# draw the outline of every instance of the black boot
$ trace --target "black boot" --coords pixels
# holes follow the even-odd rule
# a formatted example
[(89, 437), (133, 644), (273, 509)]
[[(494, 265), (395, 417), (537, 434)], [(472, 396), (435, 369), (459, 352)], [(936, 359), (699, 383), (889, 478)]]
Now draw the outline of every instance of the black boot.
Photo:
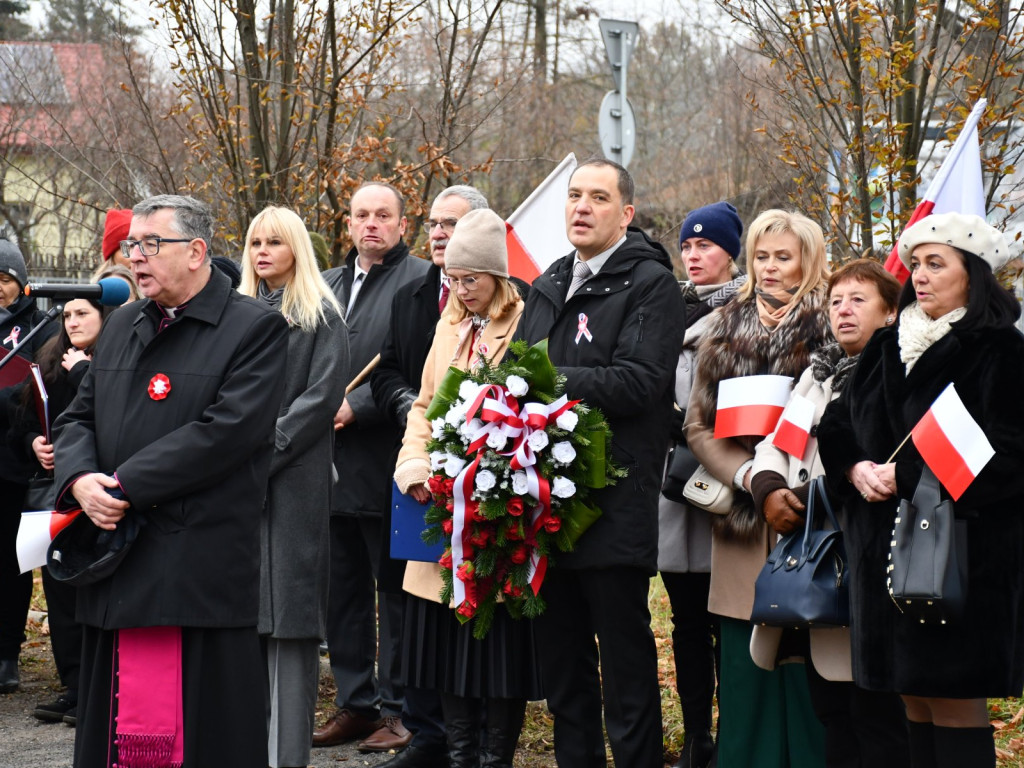
[(679, 758), (672, 768), (707, 768), (712, 760), (715, 745), (709, 730), (697, 731), (686, 730), (683, 749)]
[(937, 768), (996, 768), (996, 755), (991, 726), (968, 728), (953, 728), (934, 726), (934, 743)]
[(481, 722), (480, 721), (482, 700), (441, 693), (446, 736), (448, 744), (450, 768), (478, 768), (479, 759)]
[(526, 699), (487, 698), (487, 720), (484, 744), (480, 754), (480, 768), (512, 768), (515, 751), (522, 728), (526, 705)]
[(911, 768), (936, 768), (935, 735), (934, 725), (930, 722), (922, 722), (908, 721), (908, 734)]

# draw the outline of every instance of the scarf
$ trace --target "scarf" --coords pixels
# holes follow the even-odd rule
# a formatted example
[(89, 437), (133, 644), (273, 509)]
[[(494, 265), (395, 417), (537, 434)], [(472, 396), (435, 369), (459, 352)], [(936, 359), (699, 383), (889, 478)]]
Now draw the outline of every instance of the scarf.
[[(459, 325), (457, 346), (449, 363), (453, 365), (458, 361), (466, 341), (472, 333), (472, 339), (470, 344), (468, 369), (474, 369), (479, 366), (480, 360), (473, 361), (473, 351), (476, 347), (479, 338), (490, 321), (490, 317), (481, 317), (477, 315), (473, 315), (462, 320)], [(481, 354), (486, 354), (486, 350), (480, 350)]]
[(263, 280), (260, 280), (257, 287), (257, 298), (263, 303), (272, 309), (280, 311), (283, 298), (284, 286), (275, 290), (271, 290)]
[(916, 300), (904, 308), (900, 315), (898, 334), (898, 341), (901, 361), (905, 364), (908, 375), (924, 351), (951, 331), (951, 324), (963, 318), (968, 307), (960, 307), (936, 319), (929, 318)]
[(766, 329), (773, 329), (779, 325), (794, 305), (792, 300), (799, 286), (793, 288), (774, 292), (770, 292), (755, 288), (755, 292), (759, 319)]
[(831, 342), (811, 353), (812, 378), (818, 383), (822, 383), (832, 376), (832, 391), (836, 394), (841, 392), (850, 374), (856, 366), (860, 354), (848, 357), (838, 342)]

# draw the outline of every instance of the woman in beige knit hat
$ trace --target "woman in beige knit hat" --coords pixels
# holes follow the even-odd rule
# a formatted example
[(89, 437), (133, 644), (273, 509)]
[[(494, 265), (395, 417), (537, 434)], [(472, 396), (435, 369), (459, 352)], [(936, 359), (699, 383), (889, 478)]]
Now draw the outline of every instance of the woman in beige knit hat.
[[(527, 700), (542, 699), (532, 623), (527, 620), (512, 620), (500, 605), (490, 632), (482, 639), (472, 638), (472, 624), (461, 625), (450, 607), (439, 602), (442, 585), (438, 563), (408, 562), (403, 589), (420, 598), (414, 617), (407, 611), (403, 637), (403, 670), (406, 686), (435, 689), (441, 692), (451, 768), (511, 768)], [(485, 360), (495, 363), (501, 359), (521, 317), (524, 304), (517, 288), (508, 278), (504, 220), (488, 208), (471, 211), (460, 219), (445, 250), (445, 271), (450, 283), (450, 297), (436, 327), (434, 340), (425, 363), (419, 395), (411, 408), (394, 478), (400, 490), (425, 503), (430, 496), (425, 484), (431, 472), (426, 447), (432, 429), (424, 414), (449, 366), (471, 371)]]

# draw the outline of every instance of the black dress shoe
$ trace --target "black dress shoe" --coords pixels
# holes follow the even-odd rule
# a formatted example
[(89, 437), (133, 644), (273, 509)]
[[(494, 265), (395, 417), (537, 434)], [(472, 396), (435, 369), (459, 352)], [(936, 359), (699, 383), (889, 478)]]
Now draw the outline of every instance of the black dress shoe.
[(18, 667), (18, 658), (12, 659), (4, 659), (0, 660), (0, 694), (5, 694), (12, 693), (18, 690), (20, 682)]
[(64, 720), (65, 715), (76, 707), (77, 701), (66, 694), (64, 694), (58, 697), (56, 701), (45, 703), (37, 704), (33, 712), (33, 716), (43, 721), (52, 722), (60, 722)]
[(77, 705), (66, 712), (63, 717), (63, 722), (67, 725), (71, 727), (76, 727), (77, 723)]
[(444, 747), (429, 749), (418, 747), (414, 744), (410, 744), (389, 761), (379, 764), (379, 768), (449, 768), (447, 751)]

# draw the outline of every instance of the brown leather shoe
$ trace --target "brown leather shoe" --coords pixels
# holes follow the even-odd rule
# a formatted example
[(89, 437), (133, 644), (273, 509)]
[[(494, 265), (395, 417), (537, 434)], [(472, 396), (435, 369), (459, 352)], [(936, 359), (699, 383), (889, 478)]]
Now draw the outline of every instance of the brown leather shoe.
[(408, 745), (412, 739), (413, 734), (403, 726), (401, 719), (396, 716), (388, 716), (378, 723), (379, 727), (369, 736), (357, 744), (357, 749), (361, 752), (387, 752), (391, 750), (399, 750)]
[(319, 747), (334, 746), (373, 734), (378, 727), (380, 722), (355, 713), (347, 709), (341, 709), (325, 723), (323, 727), (314, 731), (312, 737), (312, 747)]

